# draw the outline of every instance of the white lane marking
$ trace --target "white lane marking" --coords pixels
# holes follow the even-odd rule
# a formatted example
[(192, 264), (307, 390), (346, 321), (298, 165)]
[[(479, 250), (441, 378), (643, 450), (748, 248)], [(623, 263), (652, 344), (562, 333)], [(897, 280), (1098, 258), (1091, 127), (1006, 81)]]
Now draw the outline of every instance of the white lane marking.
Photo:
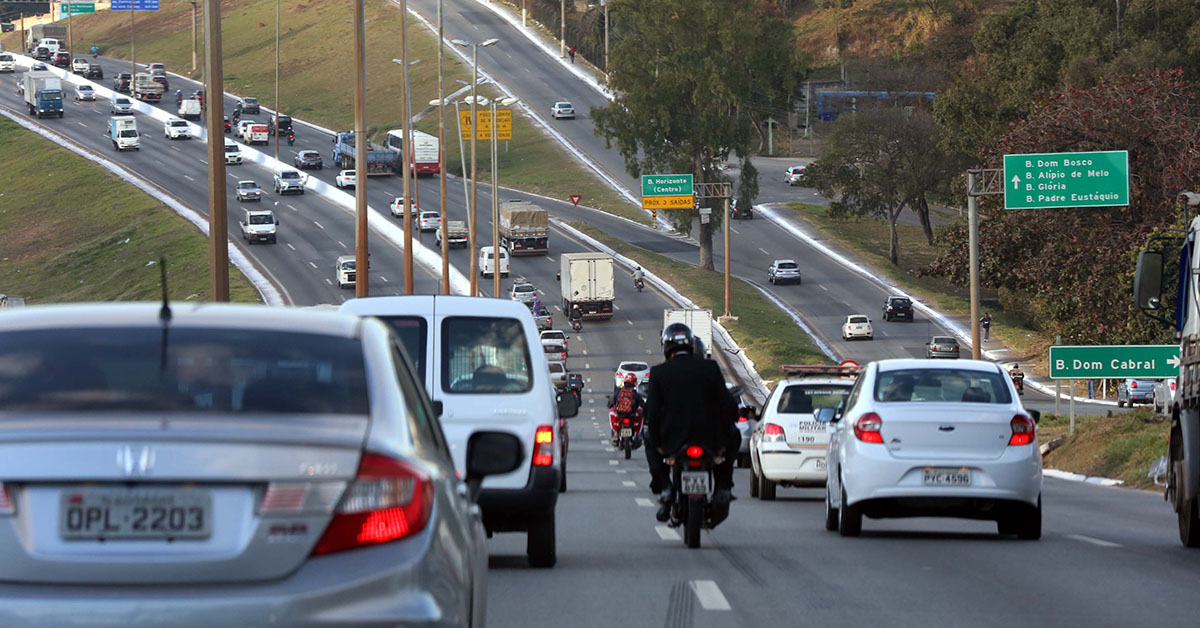
[(175, 146), (169, 146), (169, 148), (176, 151), (177, 152), (181, 152), (179, 148)]
[(632, 320), (627, 320), (627, 323), (631, 326), (635, 325), (634, 324)]
[(640, 507), (654, 507), (654, 503), (650, 499), (646, 498), (635, 498), (636, 504)]
[(381, 280), (386, 283), (386, 282), (390, 281), (384, 276), (380, 275)]
[(583, 354), (586, 355), (588, 354), (588, 350), (587, 349), (583, 349)]
[(313, 221), (313, 222), (318, 228), (323, 229), (324, 229), (323, 225), (316, 221)]
[(552, 263), (556, 263), (555, 257), (554, 259), (553, 257), (547, 255), (546, 258), (548, 260), (552, 262)]
[[(610, 460), (608, 461), (610, 465), (617, 465), (619, 461), (615, 460)], [(612, 449), (610, 448), (605, 448), (609, 451), (612, 451)]]
[(316, 264), (311, 261), (308, 262), (313, 269), (317, 269), (318, 268)]
[(76, 123), (79, 124), (81, 126), (86, 127), (87, 125), (85, 123), (76, 121), (78, 122)]
[(770, 253), (764, 249), (760, 247), (759, 246), (759, 250), (766, 255), (770, 256)]
[[(614, 452), (615, 450), (613, 447), (609, 446), (605, 448), (605, 452), (608, 453)], [(610, 463), (615, 464), (617, 464), (617, 461), (613, 460), (615, 461), (610, 461)]]
[(206, 166), (207, 166), (208, 162), (204, 159), (198, 159), (200, 162)]
[(1068, 537), (1076, 540), (1107, 548), (1118, 548), (1122, 547), (1120, 544), (1083, 535), (1073, 534), (1069, 534)]
[(819, 285), (819, 288), (823, 290), (828, 291), (828, 288), (823, 285)]
[(617, 475), (618, 474), (627, 474), (628, 472), (627, 470), (623, 469), (620, 469), (616, 470)]
[(730, 229), (732, 232), (740, 235), (740, 232), (731, 226), (730, 225)]
[(290, 209), (294, 211), (298, 211), (298, 209), (292, 205), (290, 204), (285, 205)]
[(590, 364), (586, 363), (585, 364), (585, 369), (591, 369)]
[(644, 339), (643, 335), (639, 334), (637, 334), (637, 338), (639, 341), (643, 341)]
[(626, 487), (635, 487), (636, 483), (633, 481), (622, 481), (622, 485)]
[(656, 525), (655, 529), (660, 538), (660, 539), (670, 541), (679, 541), (680, 537), (675, 530), (665, 525)]
[(336, 242), (343, 248), (346, 249), (347, 247), (343, 242), (339, 241)]
[(294, 246), (289, 243), (285, 243), (288, 247), (290, 249), (293, 251), (297, 250), (296, 249)]
[(190, 181), (195, 181), (195, 179), (188, 175), (184, 174), (183, 176)]
[(711, 580), (694, 580), (689, 583), (701, 605), (705, 610), (722, 611), (726, 611), (731, 610), (731, 606), (716, 583)]
[(563, 311), (562, 310), (560, 306), (558, 305), (554, 305), (555, 310), (559, 312)]
[(618, 305), (614, 304), (613, 306), (615, 310), (620, 310), (620, 307)]
[(329, 278), (325, 278), (326, 283), (331, 286), (333, 285), (333, 283)]

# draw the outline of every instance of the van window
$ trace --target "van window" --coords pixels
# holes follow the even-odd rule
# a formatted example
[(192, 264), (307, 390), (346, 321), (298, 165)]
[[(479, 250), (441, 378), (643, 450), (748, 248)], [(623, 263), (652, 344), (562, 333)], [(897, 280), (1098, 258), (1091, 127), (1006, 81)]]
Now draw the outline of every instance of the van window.
[(496, 393), (523, 393), (532, 389), (531, 361), (523, 327), (518, 319), (486, 317), (449, 317), (442, 322), (441, 372), (443, 392), (465, 394)]
[(427, 323), (423, 317), (415, 316), (374, 316), (386, 324), (400, 343), (412, 363), (420, 381), (425, 382), (425, 359), (426, 353)]

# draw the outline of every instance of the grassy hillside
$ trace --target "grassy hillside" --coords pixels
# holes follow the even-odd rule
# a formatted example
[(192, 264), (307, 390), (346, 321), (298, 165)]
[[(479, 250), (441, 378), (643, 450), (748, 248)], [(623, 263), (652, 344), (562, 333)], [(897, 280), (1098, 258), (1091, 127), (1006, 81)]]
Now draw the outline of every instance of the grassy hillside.
[[(156, 300), (161, 298), (159, 258), (165, 256), (168, 265), (170, 297), (176, 300), (209, 300), (208, 240), (196, 227), (156, 200), (101, 167), (0, 116), (0, 171), (10, 184), (0, 188), (0, 292), (26, 297), (29, 305), (57, 302), (90, 302)], [(241, 273), (231, 268), (231, 298), (237, 302), (260, 302), (258, 294)]]

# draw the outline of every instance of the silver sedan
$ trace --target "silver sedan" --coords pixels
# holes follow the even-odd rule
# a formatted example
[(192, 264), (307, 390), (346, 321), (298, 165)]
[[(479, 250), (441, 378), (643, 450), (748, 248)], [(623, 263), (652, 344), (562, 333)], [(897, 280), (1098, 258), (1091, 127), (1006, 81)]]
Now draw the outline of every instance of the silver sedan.
[(386, 325), (374, 319), (309, 310), (211, 304), (34, 307), (6, 314), (0, 337), (0, 498), (0, 626), (454, 626), (483, 625), (487, 563), (482, 526), (468, 498), (486, 474), (511, 472), (520, 461), (521, 444), (508, 433), (480, 432), (467, 444), (467, 480), (460, 483), (437, 417)]

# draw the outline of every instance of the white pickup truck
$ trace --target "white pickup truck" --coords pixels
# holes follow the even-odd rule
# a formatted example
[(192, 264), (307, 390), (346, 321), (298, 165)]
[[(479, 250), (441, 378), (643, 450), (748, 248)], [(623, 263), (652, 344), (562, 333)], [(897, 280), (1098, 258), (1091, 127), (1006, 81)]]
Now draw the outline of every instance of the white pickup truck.
[(276, 243), (277, 237), (276, 227), (280, 223), (271, 210), (257, 210), (245, 210), (244, 217), (240, 222), (243, 239), (250, 244), (261, 242)]

